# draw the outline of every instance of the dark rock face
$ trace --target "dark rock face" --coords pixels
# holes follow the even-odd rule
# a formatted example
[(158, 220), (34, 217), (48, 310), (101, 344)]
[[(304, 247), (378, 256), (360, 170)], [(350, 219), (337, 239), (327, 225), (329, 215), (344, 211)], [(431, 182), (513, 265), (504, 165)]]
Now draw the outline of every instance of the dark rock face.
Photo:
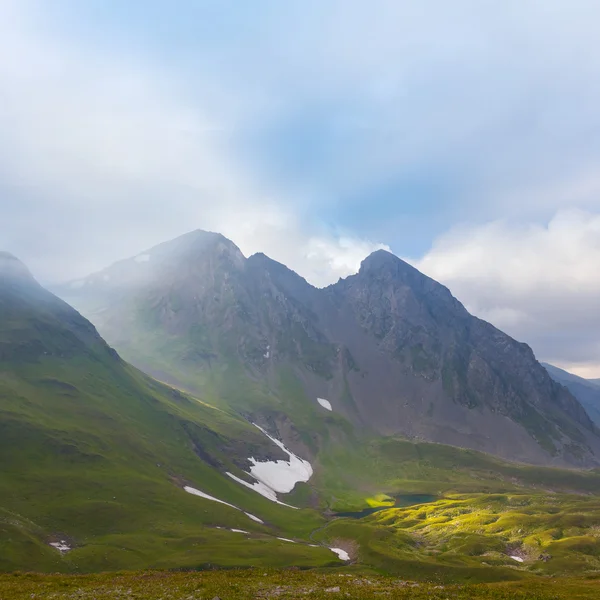
[(132, 362), (146, 369), (148, 357), (164, 361), (164, 371), (177, 382), (178, 373), (212, 372), (232, 363), (241, 365), (250, 379), (267, 383), (277, 395), (277, 375), (281, 368), (291, 368), (304, 389), (307, 402), (316, 404), (316, 397), (328, 398), (334, 409), (361, 430), (384, 435), (401, 435), (487, 451), (506, 458), (541, 464), (597, 464), (600, 456), (600, 436), (580, 403), (564, 388), (552, 380), (526, 344), (521, 344), (485, 322), (470, 315), (449, 290), (388, 252), (378, 251), (364, 260), (358, 273), (324, 289), (316, 289), (288, 268), (259, 253), (246, 259), (235, 245), (218, 234), (197, 231), (147, 251), (145, 262), (123, 261), (87, 279), (81, 287), (57, 290), (96, 323), (104, 337)]

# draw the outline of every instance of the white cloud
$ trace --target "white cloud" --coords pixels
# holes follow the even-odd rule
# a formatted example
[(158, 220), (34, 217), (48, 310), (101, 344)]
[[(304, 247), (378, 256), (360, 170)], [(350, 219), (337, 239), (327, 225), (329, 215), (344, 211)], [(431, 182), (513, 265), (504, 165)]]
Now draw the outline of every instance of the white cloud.
[[(310, 218), (319, 201), (351, 213), (347, 198), (372, 198), (373, 190), (406, 176), (433, 182), (449, 179), (454, 196), (441, 185), (429, 209), (418, 212), (423, 199), (408, 185), (403, 198), (391, 192), (384, 210), (378, 203), (371, 231), (387, 230), (386, 241), (399, 250), (410, 227), (431, 236), (424, 222), (436, 221), (436, 228), (469, 218), (489, 225), (465, 227), (440, 238), (418, 266), (447, 284), (474, 311), (531, 344), (541, 357), (565, 365), (592, 364), (598, 355), (597, 278), (600, 187), (598, 176), (600, 113), (598, 3), (593, 0), (508, 0), (502, 3), (382, 0), (369, 3), (357, 0), (256, 2), (251, 10), (220, 13), (218, 35), (198, 35), (189, 24), (203, 3), (183, 2), (177, 9), (156, 2), (158, 19), (136, 19), (147, 10), (146, 3), (129, 3), (125, 44), (98, 25), (98, 36), (73, 35), (88, 3), (3, 0), (0, 11), (0, 245), (21, 256), (44, 281), (81, 277), (125, 256), (133, 256), (155, 244), (198, 227), (220, 231), (235, 241), (246, 255), (261, 250), (321, 286), (354, 271), (365, 254), (382, 246), (375, 234), (322, 230)], [(259, 130), (284, 137), (296, 127), (308, 130), (306, 179), (292, 184), (263, 166), (275, 156), (261, 156), (254, 163), (242, 147)], [(70, 31), (61, 18), (47, 18), (58, 4), (73, 21)], [(143, 37), (163, 44), (162, 51), (142, 41)], [(557, 211), (574, 206), (590, 212)], [(167, 58), (165, 40), (174, 53)], [(494, 221), (500, 214), (511, 222)]]
[(414, 264), (426, 274), (447, 285), (471, 312), (491, 322), (520, 340), (529, 342), (540, 359), (570, 368), (576, 367), (600, 375), (600, 312), (597, 307), (600, 293), (600, 215), (579, 210), (564, 210), (557, 213), (547, 225), (517, 225), (502, 220), (479, 226), (458, 228), (437, 240), (429, 252)]
[(290, 190), (282, 191), (248, 167), (238, 154), (232, 136), (251, 108), (229, 100), (240, 95), (238, 90), (226, 90), (207, 73), (196, 73), (196, 91), (202, 100), (187, 98), (182, 82), (154, 63), (151, 67), (119, 49), (90, 46), (64, 38), (43, 25), (36, 12), (44, 5), (14, 2), (0, 6), (0, 182), (7, 191), (0, 196), (3, 210), (1, 241), (32, 266), (33, 271), (46, 281), (82, 276), (113, 261), (195, 228), (215, 229), (234, 239), (246, 254), (261, 250), (299, 270), (314, 283), (325, 284), (353, 269), (361, 252), (367, 253), (374, 245), (347, 237), (340, 240), (328, 233), (316, 237), (310, 223), (302, 219), (302, 205)]

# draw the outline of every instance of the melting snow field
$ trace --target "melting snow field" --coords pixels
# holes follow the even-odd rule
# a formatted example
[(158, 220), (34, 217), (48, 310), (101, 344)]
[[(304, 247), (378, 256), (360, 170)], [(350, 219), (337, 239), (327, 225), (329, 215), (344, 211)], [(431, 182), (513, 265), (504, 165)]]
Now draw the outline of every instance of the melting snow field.
[(344, 550), (339, 548), (330, 548), (331, 551), (337, 554), (340, 559), (344, 561), (349, 561), (350, 557), (348, 553)]
[(277, 537), (277, 539), (285, 542), (296, 543), (295, 541), (290, 539), (281, 537)]
[(324, 408), (330, 411), (332, 411), (332, 407), (331, 403), (327, 400), (322, 398), (317, 398), (318, 403)]
[(510, 558), (518, 562), (523, 563), (524, 561), (524, 559), (518, 556), (510, 556)]
[(67, 545), (66, 541), (64, 540), (59, 541), (61, 542), (51, 542), (49, 545), (53, 547), (62, 553), (63, 553), (67, 552), (71, 550), (71, 547)]
[(272, 501), (292, 508), (296, 508), (277, 500), (277, 493), (290, 493), (298, 482), (307, 482), (314, 472), (310, 463), (298, 457), (287, 449), (282, 442), (274, 438), (258, 425), (252, 424), (288, 455), (289, 460), (267, 461), (258, 461), (254, 458), (250, 458), (252, 465), (249, 473), (257, 482), (249, 483), (228, 472), (226, 474), (237, 482), (257, 492)]
[(253, 521), (263, 524), (264, 522), (260, 519), (252, 514), (248, 513), (237, 507), (231, 504), (209, 495), (194, 488), (186, 485), (183, 489), (190, 494), (198, 496), (215, 502), (220, 503), (235, 509), (242, 512)]

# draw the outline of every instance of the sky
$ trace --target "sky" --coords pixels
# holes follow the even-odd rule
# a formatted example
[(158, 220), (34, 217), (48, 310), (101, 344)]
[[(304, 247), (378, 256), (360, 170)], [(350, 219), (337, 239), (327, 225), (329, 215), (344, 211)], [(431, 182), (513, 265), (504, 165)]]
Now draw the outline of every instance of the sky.
[(362, 259), (375, 249), (386, 248), (444, 284), (474, 313), (532, 346), (538, 357), (584, 376), (600, 377), (600, 38), (600, 4), (595, 0), (419, 0), (177, 0), (53, 0), (0, 0), (0, 246), (21, 258), (43, 284), (51, 284), (84, 276), (116, 261), (197, 228), (222, 232), (248, 255), (260, 250), (291, 267), (319, 287), (356, 271)]

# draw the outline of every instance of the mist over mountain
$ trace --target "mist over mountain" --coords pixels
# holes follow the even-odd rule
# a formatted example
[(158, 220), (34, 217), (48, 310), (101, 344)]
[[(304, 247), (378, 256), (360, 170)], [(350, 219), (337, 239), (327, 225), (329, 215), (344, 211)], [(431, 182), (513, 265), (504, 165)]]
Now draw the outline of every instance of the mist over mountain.
[(310, 435), (312, 421), (322, 408), (317, 399), (326, 399), (335, 415), (343, 417), (358, 430), (384, 436), (399, 435), (482, 450), (509, 459), (539, 464), (597, 465), (600, 443), (597, 429), (581, 404), (538, 363), (530, 348), (470, 314), (449, 290), (387, 251), (376, 251), (364, 260), (358, 273), (324, 289), (315, 288), (291, 270), (260, 253), (246, 258), (233, 242), (216, 233), (194, 231), (117, 263), (93, 275), (57, 288), (56, 292), (88, 316), (104, 336), (128, 361), (151, 374), (196, 393), (212, 393), (258, 420), (268, 418), (292, 444)]

